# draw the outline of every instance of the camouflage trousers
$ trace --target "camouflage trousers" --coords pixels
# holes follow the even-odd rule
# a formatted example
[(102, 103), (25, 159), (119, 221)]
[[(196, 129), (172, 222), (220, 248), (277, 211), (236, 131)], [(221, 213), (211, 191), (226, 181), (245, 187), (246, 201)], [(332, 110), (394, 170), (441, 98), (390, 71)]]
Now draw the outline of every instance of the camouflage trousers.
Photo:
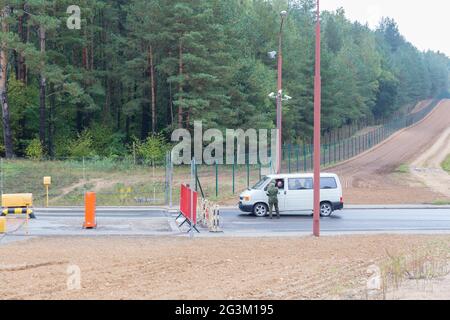
[(279, 205), (278, 201), (269, 201), (269, 217), (272, 218), (273, 218), (273, 206), (275, 209), (276, 213), (279, 219), (280, 217)]

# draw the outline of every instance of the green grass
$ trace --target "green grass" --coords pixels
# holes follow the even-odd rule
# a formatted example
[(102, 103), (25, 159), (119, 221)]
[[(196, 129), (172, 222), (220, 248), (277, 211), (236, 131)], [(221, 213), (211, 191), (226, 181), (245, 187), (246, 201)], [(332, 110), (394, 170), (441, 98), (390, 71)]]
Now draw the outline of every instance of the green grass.
[[(153, 167), (143, 164), (134, 165), (132, 161), (124, 160), (101, 160), (77, 161), (72, 160), (56, 161), (37, 161), (17, 159), (13, 160), (3, 160), (2, 171), (2, 179), (3, 193), (33, 193), (34, 207), (44, 206), (45, 196), (45, 189), (43, 185), (43, 176), (52, 176), (52, 184), (49, 190), (50, 206), (83, 206), (84, 191), (95, 191), (97, 195), (97, 205), (102, 206), (134, 206), (165, 205), (165, 165)], [(207, 197), (213, 201), (236, 204), (239, 193), (247, 188), (247, 171), (245, 166), (235, 166), (235, 195), (232, 191), (232, 166), (219, 166), (218, 178), (219, 190), (219, 196), (215, 197), (216, 189), (216, 179), (215, 166), (199, 166), (198, 173), (202, 187)], [(184, 183), (191, 183), (190, 166), (175, 166), (173, 174), (173, 203), (176, 204), (179, 200), (179, 193), (180, 185)], [(251, 166), (250, 171), (250, 185), (254, 185), (259, 179), (259, 168)]]
[(431, 204), (439, 206), (440, 205), (450, 205), (450, 201), (446, 200), (437, 200), (435, 201)]
[[(99, 205), (112, 205), (131, 204), (135, 197), (154, 197), (150, 192), (160, 179), (164, 179), (164, 170), (158, 169), (153, 179), (152, 169), (143, 165), (135, 165), (126, 161), (115, 162), (98, 160), (94, 161), (74, 161), (70, 160), (62, 161), (4, 160), (2, 170), (2, 184), (4, 193), (33, 193), (34, 206), (43, 206), (45, 197), (45, 190), (43, 184), (43, 176), (52, 176), (52, 184), (49, 189), (50, 205), (83, 205), (84, 191), (89, 190), (97, 191), (98, 195), (97, 200)], [(131, 194), (127, 192), (128, 188), (132, 190)], [(162, 197), (158, 193), (158, 198)]]
[(448, 155), (446, 159), (442, 164), (442, 168), (449, 173), (450, 173), (450, 155)]
[(395, 171), (396, 173), (400, 173), (405, 174), (410, 172), (409, 167), (409, 165), (405, 164), (403, 164), (399, 166)]
[(450, 249), (447, 241), (429, 241), (425, 246), (418, 247), (405, 254), (395, 254), (393, 255), (386, 251), (388, 258), (381, 267), (382, 287), (385, 298), (388, 290), (397, 290), (405, 280), (425, 281), (429, 281), (435, 279), (448, 275), (450, 271), (448, 267)]

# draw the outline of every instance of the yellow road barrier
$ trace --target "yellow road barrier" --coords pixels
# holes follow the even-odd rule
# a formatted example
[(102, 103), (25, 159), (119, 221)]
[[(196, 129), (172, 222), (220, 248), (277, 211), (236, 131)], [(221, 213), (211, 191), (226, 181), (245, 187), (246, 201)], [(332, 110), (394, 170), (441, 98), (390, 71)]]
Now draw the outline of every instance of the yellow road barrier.
[(16, 215), (24, 214), (28, 217), (35, 218), (35, 216), (32, 208), (33, 202), (33, 195), (30, 193), (25, 193), (21, 194), (6, 194), (2, 195), (2, 206), (1, 215), (4, 216), (11, 214)]
[(2, 197), (2, 207), (7, 208), (33, 207), (33, 195), (30, 193), (24, 193), (22, 194), (3, 194)]
[(6, 224), (6, 218), (4, 217), (0, 217), (0, 234), (2, 234), (6, 233), (7, 229)]

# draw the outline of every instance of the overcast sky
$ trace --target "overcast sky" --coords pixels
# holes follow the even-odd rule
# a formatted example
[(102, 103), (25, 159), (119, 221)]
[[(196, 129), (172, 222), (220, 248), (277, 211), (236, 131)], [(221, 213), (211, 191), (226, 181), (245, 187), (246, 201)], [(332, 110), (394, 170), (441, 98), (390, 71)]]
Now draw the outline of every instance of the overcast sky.
[(450, 0), (340, 0), (321, 0), (321, 10), (334, 10), (340, 7), (344, 7), (347, 18), (353, 21), (356, 20), (364, 23), (368, 22), (371, 28), (376, 26), (382, 17), (391, 17), (395, 19), (399, 26), (400, 31), (405, 37), (409, 41), (422, 50), (430, 49), (436, 51), (440, 51), (450, 56)]

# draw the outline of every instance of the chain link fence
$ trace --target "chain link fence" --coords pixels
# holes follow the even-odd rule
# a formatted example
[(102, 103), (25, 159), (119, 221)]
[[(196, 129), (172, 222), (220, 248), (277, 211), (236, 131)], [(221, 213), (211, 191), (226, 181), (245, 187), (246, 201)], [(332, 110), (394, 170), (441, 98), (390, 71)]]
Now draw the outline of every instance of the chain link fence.
[[(84, 202), (84, 195), (87, 190), (97, 192), (97, 206), (150, 206), (175, 205), (179, 202), (180, 184), (191, 184), (191, 166), (173, 166), (168, 153), (165, 161), (155, 162), (141, 160), (133, 157), (109, 159), (95, 158), (69, 158), (40, 161), (27, 159), (0, 159), (0, 188), (2, 193), (33, 193), (35, 207), (46, 206), (46, 191), (42, 177), (52, 176), (52, 184), (49, 189), (49, 206), (82, 206)], [(331, 134), (324, 138), (321, 155), (323, 168), (332, 166), (360, 154), (382, 142), (399, 130), (410, 126), (422, 120), (435, 108), (439, 101), (434, 101), (417, 111), (398, 118), (388, 123), (359, 130), (349, 130), (344, 139), (338, 134)], [(252, 186), (264, 176), (273, 173), (272, 165), (265, 166), (245, 164), (246, 165), (196, 165), (196, 188), (204, 197), (225, 204), (235, 203), (237, 194)], [(309, 144), (284, 145), (282, 169), (284, 173), (309, 172), (313, 170), (313, 145)]]
[(66, 158), (41, 161), (24, 159), (1, 160), (1, 193), (33, 193), (35, 206), (45, 206), (46, 192), (43, 182), (43, 177), (48, 176), (52, 177), (52, 184), (49, 188), (49, 206), (81, 206), (84, 202), (84, 195), (86, 191), (93, 191), (97, 193), (97, 205), (102, 206), (131, 206), (162, 205), (166, 203), (166, 163), (152, 163), (138, 162), (128, 159), (115, 159), (83, 158), (78, 159)]
[[(328, 134), (322, 138), (323, 143), (321, 147), (321, 165), (324, 167), (329, 167), (350, 159), (370, 149), (384, 141), (400, 130), (411, 126), (422, 120), (431, 113), (438, 104), (440, 100), (434, 100), (426, 106), (415, 112), (399, 117), (387, 123), (361, 129), (350, 128), (344, 138), (341, 138), (339, 134)], [(314, 156), (312, 144), (302, 144), (300, 145), (285, 145), (283, 148), (283, 162), (282, 164), (283, 172), (309, 172), (313, 170), (313, 158)]]

